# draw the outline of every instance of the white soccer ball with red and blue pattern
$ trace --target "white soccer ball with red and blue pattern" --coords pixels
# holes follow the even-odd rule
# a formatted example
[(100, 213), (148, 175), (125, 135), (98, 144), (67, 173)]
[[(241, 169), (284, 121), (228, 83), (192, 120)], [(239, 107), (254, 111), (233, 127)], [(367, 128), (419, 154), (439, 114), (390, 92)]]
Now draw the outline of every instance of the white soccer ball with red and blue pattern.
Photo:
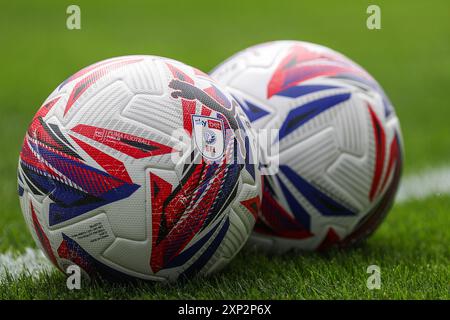
[(259, 208), (261, 192), (256, 143), (249, 126), (249, 121), (235, 100), (225, 92), (207, 75), (194, 68), (173, 60), (150, 56), (126, 56), (102, 61), (79, 71), (61, 84), (47, 99), (34, 117), (25, 137), (19, 160), (18, 174), (20, 203), (26, 221), (37, 244), (54, 264), (64, 272), (69, 265), (77, 264), (85, 275), (110, 279), (140, 279), (162, 281), (211, 273), (225, 266), (243, 246), (252, 230)]
[(402, 168), (402, 142), (399, 121), (389, 100), (379, 85), (363, 68), (344, 56), (328, 48), (310, 43), (294, 41), (278, 41), (251, 47), (233, 56), (220, 65), (212, 72), (212, 76), (227, 88), (242, 106), (255, 128), (280, 130), (270, 146), (279, 153), (272, 155), (265, 149), (266, 158), (264, 164), (279, 163), (277, 174), (264, 176), (264, 187), (261, 215), (249, 242), (262, 249), (277, 252), (293, 249), (322, 250), (334, 245), (344, 247), (358, 243), (369, 236), (378, 226), (390, 209), (399, 184)]

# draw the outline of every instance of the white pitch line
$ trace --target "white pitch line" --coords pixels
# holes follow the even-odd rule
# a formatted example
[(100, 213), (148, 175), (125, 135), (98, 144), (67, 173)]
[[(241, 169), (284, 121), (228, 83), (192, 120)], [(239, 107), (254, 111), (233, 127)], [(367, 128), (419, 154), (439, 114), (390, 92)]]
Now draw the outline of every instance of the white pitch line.
[(450, 167), (442, 167), (438, 168), (430, 169), (414, 175), (406, 176), (402, 179), (402, 182), (396, 198), (396, 203), (402, 203), (408, 201), (424, 199), (434, 195), (438, 196), (443, 195), (450, 194)]
[(37, 249), (30, 248), (26, 248), (24, 253), (20, 254), (16, 254), (11, 252), (7, 252), (0, 255), (0, 283), (9, 276), (15, 279), (23, 275), (29, 275), (35, 278), (39, 277), (42, 273), (51, 271), (53, 267), (41, 250)]
[[(402, 203), (414, 200), (422, 200), (434, 195), (445, 195), (450, 194), (450, 167), (442, 167), (424, 171), (418, 174), (404, 177), (396, 198), (396, 203)], [(0, 284), (8, 275), (15, 279), (23, 275), (30, 275), (37, 279), (43, 272), (50, 272), (55, 269), (44, 255), (39, 249), (26, 248), (24, 253), (20, 254), (15, 254), (11, 252), (0, 254)]]

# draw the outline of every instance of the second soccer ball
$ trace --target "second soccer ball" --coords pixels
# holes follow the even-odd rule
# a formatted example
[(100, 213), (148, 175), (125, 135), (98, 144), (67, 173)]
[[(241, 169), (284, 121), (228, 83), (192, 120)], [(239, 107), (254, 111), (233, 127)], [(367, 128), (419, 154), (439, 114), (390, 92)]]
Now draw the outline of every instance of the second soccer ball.
[(267, 163), (279, 162), (279, 169), (276, 174), (265, 176), (261, 216), (251, 237), (250, 244), (269, 251), (282, 252), (292, 248), (311, 250), (325, 249), (333, 245), (350, 246), (366, 238), (376, 229), (390, 209), (398, 187), (402, 169), (402, 142), (399, 121), (389, 100), (380, 86), (363, 68), (344, 56), (328, 48), (310, 43), (294, 41), (278, 41), (255, 46), (238, 53), (217, 67), (211, 74), (214, 78), (226, 86), (242, 106), (255, 128), (278, 129), (277, 137), (269, 143), (280, 152), (271, 155), (265, 150)]

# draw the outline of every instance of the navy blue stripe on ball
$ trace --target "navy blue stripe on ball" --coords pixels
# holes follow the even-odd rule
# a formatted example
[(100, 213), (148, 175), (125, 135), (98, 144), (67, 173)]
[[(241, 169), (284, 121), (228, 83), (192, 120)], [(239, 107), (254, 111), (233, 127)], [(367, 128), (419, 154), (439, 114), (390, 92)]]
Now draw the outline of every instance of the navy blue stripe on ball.
[(281, 172), (285, 175), (296, 189), (324, 216), (351, 216), (356, 214), (356, 213), (342, 205), (316, 188), (305, 180), (293, 170), (289, 166), (281, 165), (280, 168)]
[(297, 107), (289, 112), (280, 130), (279, 135), (279, 141), (285, 137), (297, 129), (304, 124), (323, 112), (349, 99), (351, 95), (350, 93), (345, 93), (343, 94), (339, 94), (319, 99), (313, 101)]

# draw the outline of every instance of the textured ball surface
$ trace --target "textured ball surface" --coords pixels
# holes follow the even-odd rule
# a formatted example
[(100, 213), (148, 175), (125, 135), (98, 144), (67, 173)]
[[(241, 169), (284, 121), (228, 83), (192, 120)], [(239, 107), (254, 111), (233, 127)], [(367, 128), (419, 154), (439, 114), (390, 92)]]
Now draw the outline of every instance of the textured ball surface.
[(18, 174), (20, 203), (26, 221), (36, 242), (54, 264), (64, 272), (69, 265), (76, 264), (90, 277), (100, 277), (115, 280), (119, 279), (174, 280), (180, 277), (211, 273), (223, 267), (235, 256), (247, 239), (253, 227), (260, 201), (260, 179), (257, 165), (256, 143), (249, 128), (249, 122), (235, 100), (221, 89), (209, 76), (194, 68), (173, 60), (151, 56), (125, 56), (102, 61), (79, 71), (61, 84), (47, 99), (34, 117), (25, 137), (20, 156)]
[(220, 65), (212, 72), (212, 76), (227, 88), (242, 106), (255, 128), (278, 129), (277, 137), (272, 142), (271, 148), (280, 150), (278, 154), (270, 154), (270, 149), (264, 150), (266, 163), (279, 163), (279, 169), (276, 175), (265, 175), (262, 210), (250, 243), (264, 250), (279, 252), (294, 248), (307, 250), (326, 249), (333, 245), (348, 246), (357, 243), (366, 238), (376, 229), (391, 207), (398, 187), (402, 169), (402, 143), (399, 122), (392, 105), (381, 87), (363, 68), (344, 56), (328, 48), (310, 43), (294, 41), (277, 41), (254, 46), (236, 54)]

